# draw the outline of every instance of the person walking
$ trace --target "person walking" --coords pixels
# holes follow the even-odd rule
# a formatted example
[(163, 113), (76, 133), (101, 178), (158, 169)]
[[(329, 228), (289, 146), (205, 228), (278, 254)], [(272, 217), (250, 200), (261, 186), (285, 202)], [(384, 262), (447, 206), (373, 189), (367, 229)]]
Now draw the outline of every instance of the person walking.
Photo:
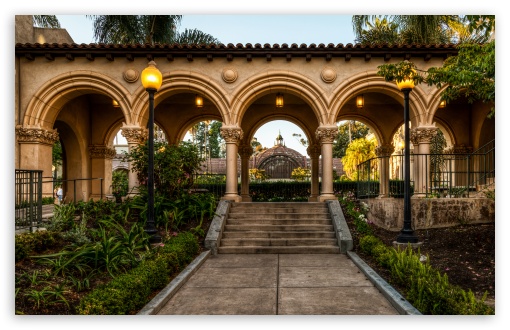
[(63, 192), (61, 187), (59, 187), (57, 191), (57, 197), (59, 202), (59, 206), (62, 202)]

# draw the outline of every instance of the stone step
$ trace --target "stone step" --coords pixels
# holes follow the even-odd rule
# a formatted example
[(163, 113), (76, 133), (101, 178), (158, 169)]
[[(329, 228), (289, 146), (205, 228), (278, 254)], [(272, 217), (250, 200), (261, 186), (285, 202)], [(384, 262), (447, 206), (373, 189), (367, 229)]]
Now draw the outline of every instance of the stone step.
[(331, 224), (331, 219), (298, 219), (294, 218), (284, 219), (273, 219), (269, 218), (257, 219), (250, 219), (246, 218), (238, 219), (232, 219), (228, 218), (225, 225), (305, 225), (309, 224), (318, 225), (316, 224), (323, 225), (327, 225)]
[(243, 247), (235, 246), (219, 246), (218, 249), (218, 253), (225, 254), (336, 254), (340, 253), (340, 248), (337, 246), (269, 246), (241, 246)]
[(287, 231), (227, 231), (223, 233), (223, 239), (234, 238), (281, 238), (285, 239), (300, 238), (336, 238), (335, 233), (331, 231), (319, 231), (305, 232)]
[(283, 238), (278, 239), (274, 238), (272, 239), (254, 238), (225, 238), (221, 240), (221, 246), (337, 246), (337, 240), (333, 238), (326, 239), (320, 238), (289, 238), (291, 239)]
[(304, 208), (305, 209), (309, 208), (318, 209), (327, 209), (327, 203), (310, 202), (296, 203), (290, 202), (286, 203), (256, 202), (254, 203), (232, 203), (231, 207), (232, 211), (234, 209), (272, 209), (291, 208), (300, 209)]
[(258, 214), (248, 213), (236, 213), (232, 214), (230, 212), (227, 219), (258, 219), (262, 220), (273, 219), (330, 219), (329, 214), (305, 213), (275, 213), (271, 214), (267, 213)]
[(326, 208), (296, 208), (290, 207), (286, 208), (280, 207), (278, 208), (234, 208), (230, 210), (230, 215), (239, 214), (271, 214), (292, 213), (290, 214), (297, 213), (304, 213), (325, 214), (329, 214), (329, 210)]
[(333, 225), (272, 225), (255, 225), (257, 224), (249, 225), (232, 225), (226, 224), (224, 230), (225, 231), (288, 231), (293, 232), (298, 231), (321, 231), (319, 232), (328, 231), (333, 231)]

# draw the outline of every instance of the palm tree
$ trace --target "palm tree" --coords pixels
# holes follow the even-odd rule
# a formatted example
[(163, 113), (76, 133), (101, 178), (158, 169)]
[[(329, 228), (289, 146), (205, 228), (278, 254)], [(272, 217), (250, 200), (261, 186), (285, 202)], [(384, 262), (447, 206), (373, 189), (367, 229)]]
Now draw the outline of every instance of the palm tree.
[(203, 32), (197, 29), (186, 29), (181, 33), (177, 32), (174, 42), (180, 44), (218, 44), (219, 40), (215, 38), (211, 35)]
[(387, 18), (380, 19), (379, 17), (376, 17), (373, 23), (369, 21), (365, 22), (368, 29), (363, 29), (361, 30), (358, 38), (356, 38), (356, 43), (367, 45), (372, 44), (396, 44), (399, 40), (399, 36), (397, 31), (398, 27), (396, 23), (387, 21)]
[[(375, 29), (381, 29), (382, 22), (385, 20), (387, 25), (396, 24), (398, 35), (397, 43), (437, 44), (452, 43), (456, 43), (470, 41), (482, 42), (488, 40), (486, 31), (481, 32), (470, 29), (470, 19), (468, 16), (450, 15), (353, 15), (352, 23), (354, 31), (358, 40), (363, 41), (363, 37), (369, 33), (365, 32)], [(386, 35), (380, 34), (381, 40), (369, 40), (373, 43), (375, 42), (382, 43), (390, 43)], [(375, 21), (375, 25), (371, 23)]]
[(218, 43), (218, 40), (208, 34), (196, 29), (189, 30), (187, 29), (182, 33), (177, 32), (177, 28), (181, 21), (183, 15), (88, 15), (94, 22), (94, 36), (95, 40), (101, 43), (135, 44), (174, 43), (184, 44), (185, 43)]
[(44, 28), (59, 28), (61, 27), (59, 22), (56, 16), (54, 15), (33, 15), (34, 26)]

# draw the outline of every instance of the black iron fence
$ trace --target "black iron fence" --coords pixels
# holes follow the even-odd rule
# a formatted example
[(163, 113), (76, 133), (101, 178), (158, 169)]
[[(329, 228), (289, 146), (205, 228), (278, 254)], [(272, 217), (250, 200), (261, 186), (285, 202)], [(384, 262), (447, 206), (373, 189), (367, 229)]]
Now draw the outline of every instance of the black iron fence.
[[(411, 193), (423, 195), (427, 197), (469, 197), (479, 190), (494, 184), (495, 174), (495, 151), (494, 144), (485, 146), (484, 151), (468, 154), (411, 154), (410, 170), (411, 174)], [(357, 194), (359, 198), (377, 197), (381, 192), (379, 181), (381, 169), (387, 166), (389, 170), (389, 184), (385, 192), (392, 197), (403, 197), (404, 161), (404, 155), (393, 155), (389, 157), (381, 157), (373, 158), (358, 165), (358, 179)]]
[(26, 229), (33, 230), (41, 224), (42, 220), (42, 170), (27, 170), (15, 169), (15, 230)]

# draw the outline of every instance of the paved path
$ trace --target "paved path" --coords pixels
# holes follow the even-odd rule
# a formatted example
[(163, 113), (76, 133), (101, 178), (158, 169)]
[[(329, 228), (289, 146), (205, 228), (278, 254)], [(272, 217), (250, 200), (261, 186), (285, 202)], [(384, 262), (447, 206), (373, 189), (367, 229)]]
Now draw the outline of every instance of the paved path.
[(159, 310), (159, 315), (194, 315), (198, 314), (207, 315), (316, 315), (320, 314), (329, 315), (383, 315), (400, 314), (345, 254), (220, 254), (208, 258), (189, 279)]

